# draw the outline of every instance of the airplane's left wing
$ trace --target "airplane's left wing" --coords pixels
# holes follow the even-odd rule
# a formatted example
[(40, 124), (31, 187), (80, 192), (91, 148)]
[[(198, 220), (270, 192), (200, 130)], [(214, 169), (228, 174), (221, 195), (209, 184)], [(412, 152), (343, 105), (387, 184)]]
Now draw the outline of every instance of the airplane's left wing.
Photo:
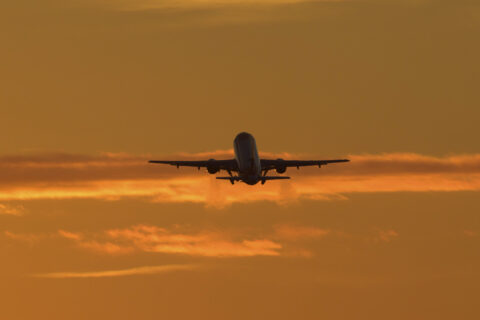
[(205, 167), (211, 172), (215, 171), (216, 172), (220, 170), (234, 171), (238, 171), (237, 164), (235, 159), (227, 160), (221, 160), (209, 159), (211, 160), (191, 161), (180, 161), (150, 160), (149, 163), (163, 164), (167, 164), (175, 166), (178, 168), (181, 166), (194, 167), (200, 168)]
[(326, 165), (332, 163), (350, 162), (351, 161), (347, 159), (325, 160), (290, 160), (276, 159), (278, 160), (261, 159), (261, 165), (263, 170), (268, 170), (279, 169), (279, 172), (288, 167), (297, 167), (297, 168), (305, 166), (317, 166), (321, 167), (322, 165)]

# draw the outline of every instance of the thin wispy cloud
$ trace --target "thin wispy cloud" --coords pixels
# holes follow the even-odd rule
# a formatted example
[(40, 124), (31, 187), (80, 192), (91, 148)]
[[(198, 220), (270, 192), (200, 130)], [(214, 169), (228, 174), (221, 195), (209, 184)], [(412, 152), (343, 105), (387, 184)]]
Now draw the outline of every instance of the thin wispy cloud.
[(95, 271), (91, 272), (62, 272), (39, 274), (33, 275), (34, 277), (47, 278), (57, 279), (74, 278), (96, 278), (115, 277), (119, 277), (139, 275), (150, 275), (155, 274), (168, 273), (178, 271), (185, 271), (198, 269), (199, 265), (162, 265), (160, 266), (148, 266), (131, 268), (127, 269), (117, 270)]
[(392, 229), (388, 229), (390, 230), (380, 230), (379, 229), (378, 234), (374, 239), (375, 242), (387, 242), (387, 243), (392, 241), (396, 238), (399, 237), (399, 233), (396, 231)]
[[(119, 0), (115, 1), (99, 0), (87, 0), (90, 6), (100, 6), (109, 10), (131, 14), (156, 14), (159, 18), (156, 22), (162, 25), (174, 27), (198, 26), (240, 25), (244, 24), (272, 22), (275, 21), (290, 21), (312, 19), (312, 11), (301, 7), (304, 4), (316, 4), (338, 2), (343, 2), (343, 0)], [(84, 1), (80, 4), (74, 4), (77, 6), (85, 6)]]
[(16, 242), (39, 246), (45, 241), (65, 241), (77, 249), (98, 255), (106, 255), (111, 256), (140, 254), (144, 253), (177, 256), (200, 257), (214, 259), (265, 257), (291, 257), (312, 258), (317, 254), (311, 248), (312, 243), (335, 238), (342, 241), (354, 238), (370, 244), (389, 243), (400, 236), (394, 229), (377, 229), (365, 234), (356, 235), (339, 230), (333, 230), (312, 226), (284, 223), (273, 226), (271, 229), (217, 228), (191, 230), (191, 226), (179, 225), (168, 227), (141, 224), (119, 229), (109, 229), (91, 232), (85, 231), (79, 232), (67, 231), (62, 229), (55, 233), (17, 233), (8, 231), (4, 232), (5, 237)]
[(309, 2), (338, 2), (341, 0), (141, 0), (137, 1), (129, 0), (123, 0), (125, 1), (120, 1), (115, 4), (119, 9), (129, 11), (161, 9), (198, 9), (213, 8), (236, 7), (249, 7), (270, 6), (274, 6), (290, 4), (295, 4)]
[(464, 230), (464, 235), (466, 235), (468, 237), (476, 237), (480, 234), (479, 233), (471, 230)]
[[(328, 165), (320, 169), (316, 168), (289, 169), (286, 174), (292, 176), (291, 181), (269, 182), (264, 185), (248, 186), (241, 183), (232, 186), (224, 181), (218, 181), (203, 169), (199, 171), (195, 168), (182, 168), (178, 170), (172, 166), (148, 164), (146, 160), (159, 157), (121, 154), (104, 154), (96, 156), (57, 154), (46, 154), (15, 156), (5, 156), (0, 158), (0, 201), (47, 199), (94, 199), (115, 200), (125, 198), (141, 198), (149, 201), (175, 203), (191, 202), (221, 207), (234, 203), (244, 203), (262, 201), (273, 201), (281, 204), (303, 199), (320, 200), (344, 199), (346, 195), (355, 193), (402, 192), (433, 192), (480, 191), (480, 154), (436, 157), (404, 153), (376, 155), (352, 155), (348, 157), (353, 161), (347, 164)], [(209, 153), (172, 155), (160, 157), (166, 159), (225, 159), (234, 157), (230, 150)], [(309, 158), (305, 155), (281, 154), (273, 154), (263, 153), (262, 158)], [(22, 210), (3, 207), (4, 213), (19, 214)], [(318, 156), (310, 156), (310, 158), (323, 158)]]
[(332, 230), (317, 228), (318, 227), (299, 226), (295, 225), (281, 224), (283, 225), (278, 225), (274, 227), (276, 236), (281, 239), (294, 241), (297, 240), (311, 239), (322, 238), (330, 234)]
[(10, 205), (0, 204), (0, 215), (8, 215), (19, 216), (23, 215), (25, 210), (23, 206), (19, 205)]
[(58, 235), (74, 241), (79, 247), (100, 253), (115, 254), (122, 254), (136, 252), (149, 252), (182, 255), (210, 257), (240, 257), (263, 256), (279, 256), (282, 245), (270, 239), (246, 237), (242, 235), (234, 237), (231, 232), (225, 232), (205, 230), (198, 232), (182, 232), (178, 230), (170, 230), (155, 226), (139, 225), (124, 229), (112, 229), (99, 234), (87, 235), (60, 230)]
[(22, 233), (13, 232), (9, 231), (4, 231), (3, 233), (6, 238), (9, 239), (18, 241), (30, 244), (34, 244), (44, 239), (51, 237), (51, 235), (47, 234)]

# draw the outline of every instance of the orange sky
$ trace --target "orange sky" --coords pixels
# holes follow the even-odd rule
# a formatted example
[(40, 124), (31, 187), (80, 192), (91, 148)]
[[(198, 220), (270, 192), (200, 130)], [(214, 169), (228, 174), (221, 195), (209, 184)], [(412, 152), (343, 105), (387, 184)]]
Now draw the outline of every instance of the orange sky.
[[(1, 67), (0, 103), (0, 319), (370, 319), (479, 319), (478, 294), (480, 287), (480, 151), (478, 144), (480, 49), (480, 7), (475, 1), (419, 0), (366, 0), (344, 1), (258, 0), (239, 1), (183, 0), (51, 0), (39, 1), (17, 0), (0, 2)], [(286, 171), (293, 179), (252, 186), (219, 181), (202, 170), (146, 164), (148, 159), (231, 159), (233, 137), (242, 130), (254, 134), (262, 157), (296, 159), (350, 157), (351, 163)]]

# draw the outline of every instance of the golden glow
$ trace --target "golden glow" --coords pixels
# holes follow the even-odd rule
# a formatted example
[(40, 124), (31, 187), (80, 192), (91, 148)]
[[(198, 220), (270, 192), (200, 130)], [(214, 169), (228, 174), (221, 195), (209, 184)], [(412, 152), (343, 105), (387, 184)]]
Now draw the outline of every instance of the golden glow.
[[(191, 168), (176, 169), (170, 166), (146, 164), (146, 156), (140, 157), (124, 155), (105, 155), (97, 157), (74, 155), (49, 155), (25, 157), (5, 157), (0, 163), (0, 174), (8, 175), (8, 179), (0, 183), (0, 201), (43, 199), (65, 199), (86, 198), (116, 200), (127, 197), (143, 198), (155, 202), (179, 203), (183, 202), (202, 203), (207, 205), (220, 207), (234, 203), (248, 203), (262, 201), (272, 201), (282, 204), (302, 199), (324, 200), (335, 199), (342, 199), (352, 193), (454, 191), (480, 191), (480, 155), (465, 155), (440, 158), (413, 154), (383, 154), (381, 155), (352, 155), (350, 163), (329, 165), (320, 169), (316, 168), (289, 169), (286, 174), (293, 178), (289, 181), (275, 181), (253, 187), (238, 183), (233, 187), (224, 181), (217, 181), (213, 176)], [(220, 151), (208, 154), (200, 154), (203, 158), (218, 156), (225, 158), (231, 157), (231, 151)], [(196, 159), (198, 155), (174, 155), (166, 158)], [(2, 211), (20, 213), (19, 208)], [(295, 155), (281, 154), (286, 158), (295, 158)], [(269, 154), (270, 158), (275, 158), (280, 155)], [(252, 187), (256, 191), (251, 194)]]
[[(414, 0), (305, 1), (299, 0), (0, 0), (0, 284), (0, 320), (119, 320), (142, 319), (194, 320), (389, 319), (479, 320), (480, 262), (480, 150), (479, 145), (480, 1)], [(243, 130), (254, 135), (262, 159), (352, 159), (350, 163), (286, 170), (291, 179), (250, 186), (218, 180), (203, 169), (148, 164), (148, 160), (232, 159), (232, 139)]]

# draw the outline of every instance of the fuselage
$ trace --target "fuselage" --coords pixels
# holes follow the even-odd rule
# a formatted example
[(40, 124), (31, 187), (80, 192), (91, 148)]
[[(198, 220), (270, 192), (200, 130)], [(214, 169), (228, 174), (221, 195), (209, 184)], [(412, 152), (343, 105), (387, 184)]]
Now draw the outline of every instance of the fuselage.
[(234, 145), (235, 159), (237, 163), (238, 167), (238, 173), (242, 181), (250, 185), (253, 185), (257, 183), (261, 180), (261, 165), (254, 137), (250, 133), (243, 132), (238, 134), (234, 140)]

